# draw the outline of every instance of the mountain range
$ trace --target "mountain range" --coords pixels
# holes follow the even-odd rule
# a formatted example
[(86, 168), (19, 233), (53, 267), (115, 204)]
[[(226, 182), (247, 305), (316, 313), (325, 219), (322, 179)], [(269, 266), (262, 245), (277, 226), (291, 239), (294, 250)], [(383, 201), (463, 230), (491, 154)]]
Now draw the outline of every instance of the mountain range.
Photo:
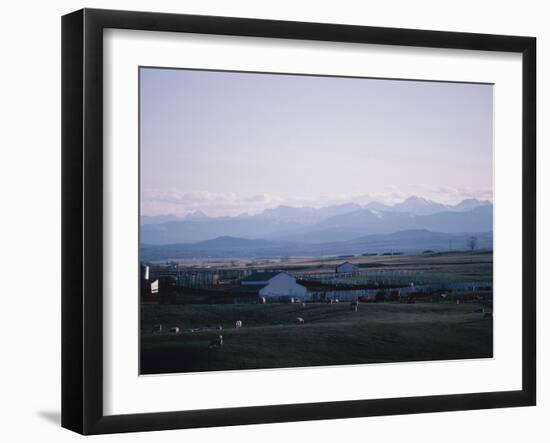
[(321, 208), (283, 206), (267, 209), (258, 214), (218, 217), (210, 217), (199, 211), (180, 217), (170, 215), (141, 217), (140, 244), (149, 246), (160, 245), (190, 244), (213, 240), (235, 238), (243, 240), (260, 240), (281, 245), (289, 244), (314, 245), (353, 241), (367, 236), (398, 233), (403, 231), (418, 232), (426, 231), (444, 234), (483, 233), (492, 231), (493, 217), (493, 206), (488, 200), (466, 199), (455, 205), (446, 205), (430, 200), (414, 196), (394, 205), (375, 202), (364, 205), (349, 203)]

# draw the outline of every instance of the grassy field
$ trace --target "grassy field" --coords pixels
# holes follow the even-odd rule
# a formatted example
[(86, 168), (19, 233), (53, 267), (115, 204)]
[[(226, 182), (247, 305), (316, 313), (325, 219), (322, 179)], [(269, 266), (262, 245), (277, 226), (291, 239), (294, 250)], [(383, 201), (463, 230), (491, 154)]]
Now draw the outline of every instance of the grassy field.
[[(401, 273), (421, 279), (449, 282), (456, 281), (467, 281), (492, 282), (493, 274), (493, 255), (491, 251), (480, 251), (472, 252), (458, 251), (456, 252), (386, 256), (353, 257), (346, 260), (358, 266), (363, 270), (368, 271), (367, 277), (372, 280), (381, 279), (397, 275)], [(342, 262), (342, 259), (332, 259), (318, 260), (304, 260), (298, 263), (290, 264), (284, 268), (291, 272), (296, 271), (306, 273), (332, 273), (335, 267)], [(360, 276), (359, 280), (365, 278)]]
[[(481, 314), (481, 305), (473, 303), (418, 303), (414, 304), (392, 303), (359, 304), (358, 312), (351, 311), (349, 303), (330, 304), (311, 304), (303, 308), (300, 304), (182, 305), (143, 305), (141, 312), (142, 329), (141, 340), (141, 374), (291, 367), (409, 361), (484, 358), (492, 357), (492, 319)], [(221, 333), (224, 339), (223, 348), (210, 348), (210, 340)], [(151, 333), (154, 324), (163, 324), (163, 333)], [(176, 335), (167, 334), (168, 328), (177, 325), (181, 332)], [(296, 325), (296, 317), (303, 317), (305, 324)], [(235, 329), (237, 319), (243, 322), (243, 328)], [(223, 327), (222, 331), (214, 330), (218, 325)], [(201, 331), (190, 332), (198, 327)]]

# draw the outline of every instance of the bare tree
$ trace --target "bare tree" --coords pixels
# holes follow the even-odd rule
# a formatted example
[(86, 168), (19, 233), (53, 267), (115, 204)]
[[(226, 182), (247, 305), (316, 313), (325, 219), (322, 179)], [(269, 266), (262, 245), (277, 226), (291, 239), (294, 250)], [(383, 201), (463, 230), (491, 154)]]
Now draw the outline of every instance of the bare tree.
[(478, 238), (475, 236), (469, 236), (467, 240), (467, 245), (469, 249), (473, 252), (475, 249), (477, 245)]

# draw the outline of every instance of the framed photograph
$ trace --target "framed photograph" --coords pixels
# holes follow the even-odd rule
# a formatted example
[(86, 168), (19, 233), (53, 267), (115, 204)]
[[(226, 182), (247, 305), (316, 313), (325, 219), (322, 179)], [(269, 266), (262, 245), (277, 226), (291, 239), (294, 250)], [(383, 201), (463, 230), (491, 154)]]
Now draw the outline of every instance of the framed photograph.
[(62, 221), (62, 426), (83, 434), (93, 434), (536, 405), (536, 279), (535, 38), (221, 17), (84, 9), (62, 17)]

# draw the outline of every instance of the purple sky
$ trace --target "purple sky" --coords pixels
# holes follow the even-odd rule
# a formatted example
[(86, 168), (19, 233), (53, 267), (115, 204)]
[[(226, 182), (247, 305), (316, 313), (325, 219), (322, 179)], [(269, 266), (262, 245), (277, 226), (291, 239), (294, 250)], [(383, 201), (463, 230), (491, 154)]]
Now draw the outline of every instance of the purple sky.
[(374, 200), (393, 203), (413, 194), (449, 204), (471, 197), (492, 200), (493, 86), (489, 85), (238, 73), (141, 68), (140, 96), (141, 178), (141, 215), (175, 214), (182, 215), (199, 209), (212, 216), (253, 213), (282, 204), (317, 207), (346, 202), (366, 203)]

